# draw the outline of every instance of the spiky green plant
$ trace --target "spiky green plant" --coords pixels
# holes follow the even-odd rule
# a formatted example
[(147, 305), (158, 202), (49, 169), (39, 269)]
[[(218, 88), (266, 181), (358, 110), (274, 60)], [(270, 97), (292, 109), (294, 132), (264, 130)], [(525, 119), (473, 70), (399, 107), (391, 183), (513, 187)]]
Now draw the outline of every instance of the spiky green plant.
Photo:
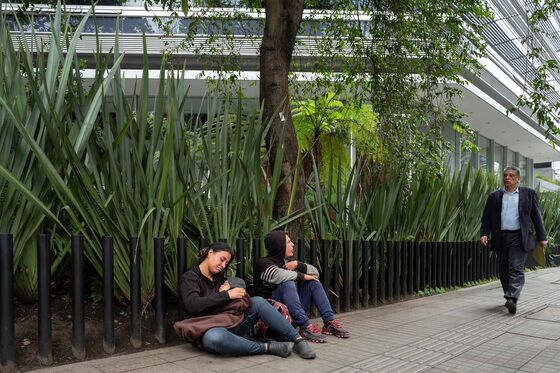
[[(14, 254), (16, 283), (16, 295), (25, 301), (33, 301), (37, 290), (37, 271), (35, 234), (50, 231), (53, 235), (53, 264), (51, 269), (53, 273), (68, 251), (55, 249), (67, 245), (54, 237), (58, 236), (52, 225), (58, 223), (58, 230), (67, 236), (72, 230), (72, 222), (66, 219), (63, 225), (60, 220), (60, 208), (67, 209), (66, 203), (57, 203), (57, 196), (61, 196), (61, 190), (52, 188), (53, 182), (65, 189), (64, 175), (65, 167), (58, 163), (59, 153), (54, 141), (58, 133), (57, 123), (72, 115), (67, 106), (67, 94), (76, 73), (73, 69), (75, 58), (74, 54), (78, 36), (71, 33), (68, 19), (63, 20), (60, 6), (52, 21), (53, 28), (48, 44), (28, 42), (24, 36), (19, 39), (19, 50), (15, 50), (12, 37), (1, 14), (0, 37), (1, 49), (0, 68), (0, 135), (2, 143), (0, 149), (0, 205), (3, 213), (0, 219), (0, 230), (14, 234), (15, 250)], [(94, 112), (95, 102), (91, 100), (80, 108), (86, 112)], [(80, 33), (90, 14), (86, 14), (83, 21), (78, 25), (76, 35)], [(51, 220), (45, 222), (45, 216)]]
[(539, 192), (539, 201), (542, 215), (546, 231), (547, 231), (549, 243), (547, 247), (547, 254), (549, 257), (546, 262), (552, 263), (554, 258), (550, 257), (553, 255), (551, 248), (556, 247), (560, 241), (560, 233), (558, 227), (560, 227), (560, 192)]

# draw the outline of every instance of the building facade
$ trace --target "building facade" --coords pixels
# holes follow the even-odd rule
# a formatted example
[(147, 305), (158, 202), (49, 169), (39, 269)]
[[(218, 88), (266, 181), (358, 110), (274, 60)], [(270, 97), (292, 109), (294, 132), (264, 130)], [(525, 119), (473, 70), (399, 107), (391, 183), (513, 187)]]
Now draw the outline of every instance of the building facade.
[[(468, 164), (494, 172), (500, 172), (507, 164), (520, 167), (525, 184), (534, 186), (534, 164), (560, 160), (560, 140), (556, 138), (545, 138), (545, 132), (528, 110), (507, 111), (515, 106), (518, 96), (528, 91), (527, 85), (535, 75), (535, 66), (527, 58), (527, 49), (521, 41), (530, 31), (527, 22), (527, 6), (523, 0), (493, 0), (488, 3), (495, 15), (494, 19), (470, 19), (471, 23), (483, 26), (483, 36), (488, 44), (487, 55), (482, 62), (484, 70), (476, 76), (467, 71), (462, 71), (467, 83), (460, 87), (464, 96), (456, 102), (467, 115), (467, 122), (476, 132), (476, 141), (479, 151), (472, 153), (464, 149), (459, 135), (448, 125), (443, 130), (443, 136), (451, 145), (452, 150), (447, 156), (448, 167), (453, 171), (459, 171)], [(125, 54), (121, 67), (123, 78), (133, 81), (141, 77), (143, 60), (143, 33), (145, 31), (151, 82), (157, 86), (163, 51), (173, 51), (171, 58), (177, 66), (185, 66), (187, 77), (191, 86), (191, 104), (194, 112), (198, 111), (207, 90), (207, 77), (219, 77), (220, 72), (212, 69), (213, 59), (232, 56), (238, 61), (240, 70), (236, 73), (247, 100), (258, 104), (258, 57), (264, 12), (243, 10), (243, 23), (235, 19), (220, 25), (209, 22), (196, 25), (193, 20), (196, 13), (234, 13), (232, 9), (223, 8), (209, 9), (192, 9), (193, 17), (174, 17), (170, 12), (156, 9), (147, 11), (135, 1), (124, 5), (97, 5), (95, 13), (96, 17), (88, 22), (77, 50), (78, 55), (86, 61), (85, 79), (91, 78), (94, 52), (108, 53), (115, 49), (115, 34), (119, 34), (119, 52)], [(22, 39), (41, 38), (48, 39), (50, 31), (50, 17), (54, 11), (47, 6), (36, 6), (28, 12), (30, 18), (21, 31), (12, 14), (18, 8), (18, 4), (2, 4), (8, 25), (13, 33), (15, 43)], [(301, 61), (312, 60), (315, 52), (314, 42), (321, 20), (306, 11), (294, 57)], [(537, 40), (548, 57), (555, 59), (560, 48), (560, 40), (552, 36)], [(230, 34), (223, 47), (229, 50), (230, 56), (221, 55), (207, 43), (208, 38), (225, 33)], [(90, 6), (72, 5), (66, 7), (76, 23)], [(555, 15), (542, 25), (554, 36), (560, 29), (559, 18)], [(181, 46), (185, 35), (194, 32), (194, 37), (188, 47)], [(173, 33), (167, 34), (157, 19), (162, 20), (172, 19), (167, 25)], [(552, 92), (547, 98), (553, 104), (560, 101), (559, 92)], [(560, 77), (552, 72), (549, 79), (560, 89)], [(312, 79), (310, 73), (303, 71), (299, 73), (299, 79)], [(134, 99), (133, 84), (129, 84), (131, 99)], [(98, 50), (95, 30), (101, 42)]]

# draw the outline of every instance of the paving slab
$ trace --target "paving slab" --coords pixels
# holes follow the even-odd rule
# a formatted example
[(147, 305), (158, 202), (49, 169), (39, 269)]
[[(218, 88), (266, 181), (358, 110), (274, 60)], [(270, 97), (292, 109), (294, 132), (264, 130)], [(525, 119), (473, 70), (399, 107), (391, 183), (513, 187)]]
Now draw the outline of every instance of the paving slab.
[[(318, 373), (333, 372), (345, 373), (380, 372), (560, 372), (560, 268), (551, 268), (527, 273), (525, 289), (516, 315), (510, 315), (505, 308), (500, 285), (496, 282), (469, 288), (464, 288), (429, 297), (418, 298), (402, 302), (378, 306), (337, 315), (351, 333), (351, 338), (344, 340), (330, 336), (327, 343), (313, 345), (317, 353), (317, 359), (308, 361), (294, 354), (286, 359), (268, 355), (237, 357), (222, 357), (203, 352), (189, 345), (168, 347), (126, 355), (88, 361), (39, 370), (46, 373), (172, 372), (186, 373), (195, 372), (290, 372)], [(318, 326), (323, 323), (319, 320), (313, 320)]]
[(546, 306), (546, 307), (538, 311), (527, 316), (525, 317), (533, 319), (546, 321), (559, 322), (560, 324), (560, 307), (554, 306)]

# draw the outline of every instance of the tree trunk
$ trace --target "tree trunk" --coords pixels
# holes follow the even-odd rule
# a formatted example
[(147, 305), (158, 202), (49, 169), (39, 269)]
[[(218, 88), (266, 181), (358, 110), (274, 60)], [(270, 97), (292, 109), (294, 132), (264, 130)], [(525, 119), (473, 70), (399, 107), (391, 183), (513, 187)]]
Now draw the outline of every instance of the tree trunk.
[[(303, 206), (305, 180), (301, 168), (296, 180), (294, 170), (297, 162), (298, 146), (291, 115), (288, 85), (288, 75), (298, 29), (301, 22), (303, 11), (303, 0), (265, 0), (266, 17), (264, 33), (260, 53), (260, 100), (263, 106), (265, 124), (272, 120), (271, 128), (267, 135), (266, 142), (270, 157), (270, 166), (274, 165), (278, 150), (282, 147), (284, 153), (281, 170), (281, 179), (284, 180), (277, 193), (273, 213), (275, 218), (279, 219), (284, 217), (291, 212), (300, 210)], [(303, 224), (295, 222), (288, 226), (288, 232), (294, 239), (303, 237)], [(290, 211), (290, 198), (294, 182), (296, 181), (295, 198)], [(279, 141), (283, 130), (284, 138), (283, 144)]]

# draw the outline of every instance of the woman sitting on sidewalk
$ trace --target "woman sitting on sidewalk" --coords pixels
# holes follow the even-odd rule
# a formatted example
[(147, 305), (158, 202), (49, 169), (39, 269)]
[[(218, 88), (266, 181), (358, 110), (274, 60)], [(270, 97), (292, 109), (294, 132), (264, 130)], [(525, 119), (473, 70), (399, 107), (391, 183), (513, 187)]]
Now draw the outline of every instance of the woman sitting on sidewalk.
[[(340, 338), (349, 338), (349, 332), (344, 330), (340, 321), (334, 319), (334, 313), (324, 289), (318, 279), (319, 272), (314, 266), (291, 259), (294, 255), (294, 245), (288, 235), (282, 231), (271, 231), (265, 238), (265, 246), (269, 256), (258, 259), (255, 277), (255, 294), (267, 298), (271, 298), (286, 305), (293, 319), (293, 324), (298, 327), (300, 335), (313, 342), (321, 343), (326, 341), (325, 335), (334, 335)], [(310, 323), (308, 316), (312, 303), (316, 306), (324, 323), (322, 330)]]
[[(292, 349), (304, 359), (315, 359), (315, 353), (307, 343), (287, 321), (262, 297), (249, 297), (244, 288), (231, 286), (226, 280), (224, 273), (232, 257), (232, 250), (227, 244), (219, 242), (199, 251), (199, 263), (183, 274), (181, 281), (180, 292), (187, 314), (187, 319), (174, 324), (176, 332), (188, 340), (196, 343), (206, 351), (219, 354), (236, 355), (271, 354), (283, 357), (289, 356)], [(278, 334), (286, 341), (265, 343), (250, 340), (245, 337), (259, 319)]]

